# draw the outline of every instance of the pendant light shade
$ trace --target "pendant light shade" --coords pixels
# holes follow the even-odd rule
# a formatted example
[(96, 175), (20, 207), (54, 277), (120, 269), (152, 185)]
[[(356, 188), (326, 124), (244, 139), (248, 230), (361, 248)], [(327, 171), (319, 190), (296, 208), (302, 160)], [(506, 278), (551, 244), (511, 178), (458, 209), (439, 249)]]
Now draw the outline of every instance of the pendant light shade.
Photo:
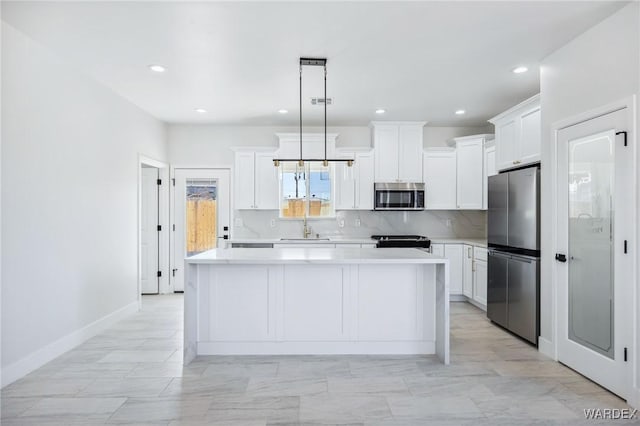
[[(353, 164), (354, 160), (350, 159), (327, 159), (327, 75), (326, 58), (300, 58), (299, 65), (299, 124), (300, 138), (299, 142), (300, 154), (299, 158), (295, 159), (290, 158), (286, 159), (274, 159), (273, 162), (275, 167), (279, 166), (281, 162), (297, 162), (300, 167), (303, 167), (305, 162), (322, 162), (324, 167), (328, 167), (329, 162), (346, 162), (350, 168)], [(303, 66), (322, 66), (324, 69), (324, 152), (324, 158), (320, 159), (314, 158), (303, 158), (302, 146), (303, 132), (302, 107), (302, 74)]]

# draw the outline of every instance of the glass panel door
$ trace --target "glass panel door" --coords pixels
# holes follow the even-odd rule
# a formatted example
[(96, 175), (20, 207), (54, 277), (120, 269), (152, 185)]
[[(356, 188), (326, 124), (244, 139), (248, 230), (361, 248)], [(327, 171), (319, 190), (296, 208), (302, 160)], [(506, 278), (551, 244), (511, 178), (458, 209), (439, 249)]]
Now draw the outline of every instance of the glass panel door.
[(216, 181), (211, 179), (187, 179), (186, 186), (186, 253), (187, 257), (209, 250), (213, 249), (217, 247), (217, 188)]
[(569, 141), (568, 160), (568, 248), (569, 252), (568, 275), (568, 335), (569, 339), (610, 358), (614, 358), (613, 324), (614, 268), (614, 219), (613, 201), (614, 197), (615, 131), (611, 130)]

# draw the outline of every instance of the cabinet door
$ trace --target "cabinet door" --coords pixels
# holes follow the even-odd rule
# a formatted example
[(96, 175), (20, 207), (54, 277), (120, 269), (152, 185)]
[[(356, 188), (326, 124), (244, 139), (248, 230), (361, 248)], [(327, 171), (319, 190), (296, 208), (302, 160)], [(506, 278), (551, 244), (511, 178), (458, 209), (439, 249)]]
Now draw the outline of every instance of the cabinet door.
[(432, 254), (439, 257), (443, 257), (445, 256), (444, 251), (444, 244), (431, 244), (431, 254)]
[(539, 107), (527, 112), (521, 116), (520, 123), (519, 152), (519, 165), (523, 165), (540, 161), (541, 147), (541, 112)]
[[(335, 207), (336, 210), (350, 210), (356, 207), (355, 193), (356, 191), (356, 182), (357, 168), (360, 166), (356, 160), (352, 167), (348, 167), (346, 163), (341, 162), (335, 163), (335, 196), (336, 194)], [(353, 153), (345, 153), (338, 155), (338, 158), (342, 158), (351, 159), (355, 158)]]
[(398, 157), (399, 161), (398, 179), (401, 181), (412, 182), (422, 182), (422, 164), (423, 142), (423, 130), (422, 126), (410, 125), (400, 125), (399, 130)]
[(463, 248), (463, 293), (466, 297), (471, 298), (473, 297), (473, 247), (469, 245), (464, 245)]
[(485, 306), (486, 306), (487, 302), (487, 262), (481, 261), (476, 260), (474, 264), (474, 276), (473, 281), (474, 285), (473, 295), (473, 299), (477, 302)]
[(496, 169), (495, 154), (496, 149), (495, 146), (485, 148), (484, 167), (483, 192), (483, 210), (488, 210), (488, 177), (498, 174)]
[(483, 201), (483, 182), (484, 178), (483, 169), (484, 154), (483, 147), (483, 139), (463, 141), (457, 143), (457, 207), (460, 209), (482, 209)]
[(425, 187), (425, 206), (426, 210), (433, 209), (449, 210), (457, 208), (456, 197), (456, 183), (457, 175), (456, 154), (455, 150), (440, 152), (424, 152), (423, 172)]
[(463, 290), (463, 244), (445, 244), (444, 257), (450, 260), (450, 294), (455, 295), (461, 295)]
[(496, 123), (495, 128), (496, 160), (496, 165), (498, 170), (502, 170), (514, 167), (516, 164), (517, 125), (515, 119), (509, 119), (502, 122)]
[(265, 210), (279, 210), (279, 168), (275, 167), (273, 163), (274, 153), (255, 153), (255, 208)]
[(254, 161), (254, 152), (236, 152), (234, 166), (234, 182), (235, 202), (234, 209), (251, 209), (255, 208)]
[(397, 125), (375, 125), (374, 130), (375, 169), (375, 182), (394, 182), (398, 180), (398, 143), (399, 133)]
[(360, 210), (373, 210), (374, 206), (374, 157), (373, 152), (367, 152), (365, 153), (357, 153), (356, 156), (355, 169), (357, 173), (357, 177), (355, 183), (355, 207)]

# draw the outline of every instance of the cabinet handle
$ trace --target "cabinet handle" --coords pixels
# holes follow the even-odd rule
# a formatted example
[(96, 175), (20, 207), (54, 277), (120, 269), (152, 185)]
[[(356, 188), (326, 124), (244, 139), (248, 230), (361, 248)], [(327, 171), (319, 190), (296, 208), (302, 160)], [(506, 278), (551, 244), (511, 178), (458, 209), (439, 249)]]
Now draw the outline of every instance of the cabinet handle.
[(471, 258), (471, 247), (468, 247), (468, 258)]
[(512, 164), (515, 164), (513, 165), (517, 164), (517, 161), (513, 160), (515, 161), (512, 161)]

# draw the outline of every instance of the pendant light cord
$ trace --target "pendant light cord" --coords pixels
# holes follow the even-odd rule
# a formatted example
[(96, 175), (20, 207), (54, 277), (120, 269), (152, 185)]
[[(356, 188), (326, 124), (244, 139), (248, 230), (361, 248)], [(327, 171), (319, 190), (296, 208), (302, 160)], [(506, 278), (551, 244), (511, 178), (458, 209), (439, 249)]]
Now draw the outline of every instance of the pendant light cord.
[(327, 68), (325, 62), (324, 69), (324, 159), (326, 165), (327, 159)]
[(299, 108), (300, 124), (299, 122), (300, 139), (299, 143), (300, 149), (300, 160), (301, 162), (303, 158), (302, 149), (302, 64), (300, 64), (299, 69)]

